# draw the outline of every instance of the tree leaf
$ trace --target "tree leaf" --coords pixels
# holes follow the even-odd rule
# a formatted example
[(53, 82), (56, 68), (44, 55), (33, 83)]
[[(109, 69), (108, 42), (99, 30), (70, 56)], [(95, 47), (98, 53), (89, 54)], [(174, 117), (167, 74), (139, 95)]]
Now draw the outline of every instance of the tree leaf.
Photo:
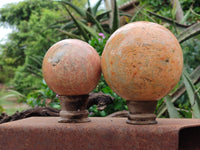
[(70, 32), (65, 31), (60, 29), (57, 30), (59, 31), (74, 39), (81, 39), (82, 41), (82, 38), (81, 37)]
[(125, 13), (120, 12), (119, 15), (120, 16), (124, 16), (132, 18), (132, 15)]
[(61, 31), (63, 29), (71, 29), (75, 27), (75, 25), (73, 21), (71, 21), (65, 24), (61, 27)]
[[(172, 101), (173, 104), (179, 97), (185, 93), (186, 89), (185, 90), (185, 86), (182, 82), (177, 89), (172, 93), (168, 95), (171, 97)], [(200, 82), (200, 65), (190, 74), (190, 78), (192, 79), (192, 83), (194, 84), (198, 84), (196, 83)], [(161, 117), (167, 109), (166, 105), (164, 102), (159, 108), (157, 111), (157, 117)]]
[(180, 118), (180, 116), (178, 112), (175, 107), (171, 101), (171, 99), (168, 95), (167, 97), (166, 95), (165, 100), (167, 108), (170, 118)]
[(33, 65), (27, 64), (26, 66), (26, 70), (32, 74), (39, 78), (40, 78), (44, 77), (42, 75), (42, 70), (38, 68)]
[(92, 12), (95, 17), (97, 12), (97, 11), (102, 1), (103, 0), (99, 0), (95, 5), (94, 7), (93, 5)]
[(197, 35), (198, 34), (200, 34), (200, 22), (199, 22), (197, 23), (196, 23), (186, 29), (181, 33), (177, 36), (178, 41), (181, 43)]
[(33, 64), (36, 64), (40, 66), (41, 67), (42, 67), (42, 63), (43, 57), (42, 56), (38, 56), (32, 55), (34, 56), (29, 56), (27, 57), (35, 63)]
[(187, 20), (190, 15), (191, 9), (189, 9), (186, 13), (183, 18), (180, 22), (182, 24), (184, 24)]
[(80, 25), (82, 25), (85, 30), (91, 35), (95, 38), (98, 38), (97, 34), (98, 36), (98, 34), (94, 29), (87, 26), (83, 23), (82, 22), (77, 20)]
[(89, 40), (89, 38), (83, 27), (81, 26), (70, 12), (66, 6), (66, 9), (68, 13), (71, 17), (74, 22), (82, 35), (87, 43)]
[(88, 9), (92, 10), (91, 9), (90, 0), (88, 0)]
[(190, 9), (193, 14), (198, 17), (200, 17), (200, 14), (198, 14), (195, 12), (194, 11), (192, 8), (192, 6)]
[(175, 1), (175, 5), (174, 3), (173, 7), (171, 11), (172, 17), (173, 20), (177, 20), (176, 19), (177, 5)]
[(93, 17), (95, 16), (91, 16), (93, 15), (87, 12), (87, 15), (91, 17), (89, 18), (91, 18), (93, 22), (95, 22), (96, 25), (100, 32), (104, 33), (105, 34), (106, 34), (103, 28), (99, 22)]
[(160, 19), (173, 25), (175, 24), (177, 27), (186, 28), (190, 27), (188, 26), (190, 25), (187, 25), (181, 24), (169, 18), (161, 16), (155, 13), (148, 11), (147, 10), (148, 13)]
[(3, 111), (4, 113), (4, 108), (0, 105), (0, 115)]
[[(75, 10), (80, 16), (86, 17), (86, 16), (85, 12), (78, 7), (74, 5), (70, 2), (64, 1), (60, 0), (62, 1), (57, 1), (60, 2), (69, 6)], [(65, 6), (65, 8), (66, 8), (66, 7)]]
[[(111, 11), (112, 10), (107, 10), (109, 11), (106, 11), (96, 16), (96, 19), (99, 21), (107, 15), (108, 16)], [(108, 21), (108, 18), (107, 19)]]
[(136, 5), (135, 7), (137, 10), (137, 11), (131, 19), (130, 22), (136, 21), (135, 20), (137, 16), (138, 16), (141, 11), (146, 5), (144, 5), (140, 8), (139, 9)]
[(184, 71), (183, 74), (183, 79), (187, 92), (191, 106), (192, 106), (193, 112), (192, 112), (194, 117), (196, 118), (200, 118), (200, 99), (198, 95), (197, 93), (196, 95), (196, 90), (194, 85), (191, 80), (189, 76), (188, 76), (186, 71)]
[(114, 0), (114, 4), (113, 15), (112, 30), (112, 32), (116, 31), (119, 27), (119, 12), (116, 0)]

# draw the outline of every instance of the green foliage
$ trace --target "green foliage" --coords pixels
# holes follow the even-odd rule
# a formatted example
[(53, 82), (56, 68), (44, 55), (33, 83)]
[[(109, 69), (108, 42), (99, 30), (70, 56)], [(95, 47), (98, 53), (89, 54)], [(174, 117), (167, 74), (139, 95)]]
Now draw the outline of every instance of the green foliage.
[[(106, 87), (106, 83), (104, 83), (104, 87), (101, 90), (102, 92), (111, 96), (115, 98), (114, 103), (113, 103), (109, 105), (103, 110), (98, 110), (96, 105), (91, 106), (88, 110), (90, 112), (89, 115), (91, 117), (97, 116), (100, 117), (104, 117), (112, 113), (117, 111), (128, 110), (128, 108), (126, 104), (126, 101), (120, 97), (109, 88), (111, 87), (107, 86)], [(100, 82), (102, 82), (101, 80)]]
[(4, 88), (2, 91), (1, 89), (1, 95), (0, 93), (1, 97), (0, 95), (0, 101), (3, 101), (8, 99), (9, 98), (17, 98), (18, 99), (26, 97), (25, 96), (17, 91), (15, 90), (10, 90), (6, 91)]
[(1, 14), (0, 21), (3, 23), (8, 23), (10, 25), (16, 25), (16, 26), (20, 25), (22, 20), (27, 21), (29, 21), (32, 14), (36, 12), (40, 13), (41, 12), (41, 8), (44, 8), (53, 9), (55, 5), (51, 5), (53, 4), (53, 1), (51, 0), (46, 0), (42, 2), (41, 0), (26, 0), (21, 2), (20, 2), (17, 4), (15, 4), (11, 3), (6, 5), (5, 7), (1, 8), (0, 13)]
[(189, 39), (199, 34), (200, 34), (200, 22), (198, 23), (196, 23), (186, 29), (181, 33), (177, 36), (178, 39), (180, 43), (181, 43), (187, 40), (188, 39)]
[[(186, 89), (185, 88), (185, 84), (184, 84), (182, 79), (176, 88), (175, 86), (175, 92), (174, 90), (167, 96), (170, 96), (171, 101), (179, 112), (181, 116), (182, 117), (191, 118), (192, 116), (192, 110), (191, 106), (192, 106), (189, 100), (187, 93), (185, 93)], [(156, 111), (157, 117), (169, 117), (167, 116), (169, 115), (164, 112), (168, 109), (165, 102), (164, 103), (162, 98), (158, 103)], [(200, 71), (200, 66), (198, 66), (189, 76), (190, 80), (191, 80), (193, 85), (196, 84), (198, 84), (194, 87), (199, 87), (199, 83)], [(196, 91), (197, 94), (199, 94), (199, 91)]]
[[(90, 113), (89, 116), (98, 116), (103, 117), (108, 115), (114, 112), (123, 110), (127, 110), (128, 108), (126, 104), (126, 101), (120, 97), (115, 93), (112, 90), (107, 84), (102, 74), (101, 77), (101, 78), (97, 86), (93, 91), (94, 92), (100, 92), (100, 91), (111, 96), (115, 98), (115, 99), (114, 103), (109, 105), (103, 110), (98, 110), (96, 105), (90, 107), (89, 110)], [(107, 35), (106, 37), (103, 33), (99, 33), (99, 37), (98, 39), (96, 38), (90, 40), (89, 43), (89, 44), (95, 48), (100, 56), (101, 56), (107, 40), (108, 40), (109, 36)]]
[(187, 20), (187, 24), (188, 23), (192, 24), (197, 22), (198, 20), (199, 22), (199, 15), (197, 14), (200, 14), (200, 3), (198, 1), (194, 0), (180, 0), (181, 5), (184, 11), (186, 12), (187, 10), (191, 10), (191, 11)]
[(101, 36), (98, 37), (100, 38), (95, 38), (91, 39), (88, 43), (93, 47), (94, 47), (100, 56), (101, 56), (104, 48), (109, 36), (107, 35), (105, 38)]
[(59, 1), (62, 3), (68, 5), (73, 9), (75, 10), (75, 12), (84, 17), (86, 17), (86, 16), (85, 12), (73, 3), (72, 2), (64, 1)]
[(118, 111), (124, 110), (128, 110), (128, 108), (126, 104), (126, 101), (120, 97), (115, 93), (113, 92), (111, 88), (107, 86), (108, 87), (106, 87), (101, 90), (102, 92), (111, 96), (115, 98), (115, 99), (114, 103), (108, 106), (105, 110), (107, 113), (108, 114)]
[[(92, 8), (88, 0), (88, 8), (86, 9), (82, 9), (76, 6), (72, 3), (67, 1), (62, 0), (58, 2), (61, 2), (62, 6), (66, 9), (72, 20), (66, 19), (65, 24), (60, 26), (56, 25), (53, 25), (52, 28), (54, 27), (69, 37), (73, 38), (76, 34), (81, 36), (75, 36), (79, 39), (83, 39), (87, 42), (93, 38), (96, 38), (97, 33), (109, 34), (115, 31), (119, 26), (119, 14), (117, 5), (116, 0), (114, 1), (115, 3), (113, 13), (113, 19), (112, 28), (109, 27), (108, 23), (110, 10), (104, 11), (106, 10), (102, 10), (98, 12), (102, 0), (99, 0)], [(80, 17), (75, 16), (74, 14), (70, 12), (70, 8), (74, 10), (79, 16)]]
[(50, 89), (43, 80), (43, 83), (41, 85), (39, 90), (34, 90), (28, 94), (27, 99), (26, 97), (26, 102), (31, 106), (34, 108), (34, 107), (45, 106), (49, 106), (55, 108), (60, 109), (60, 104), (58, 99), (55, 93), (51, 90)]
[(200, 98), (196, 91), (196, 89), (193, 83), (192, 82), (192, 81), (186, 71), (184, 71), (183, 74), (183, 78), (185, 86), (187, 90), (188, 98), (189, 96), (189, 101), (191, 105), (193, 111), (192, 112), (193, 116), (196, 118), (200, 118)]
[[(163, 16), (174, 19), (173, 17), (174, 17), (176, 10), (172, 8), (171, 1), (169, 0), (140, 0), (140, 2), (143, 6), (145, 4), (146, 6), (146, 10), (148, 10), (157, 14)], [(190, 12), (187, 11), (191, 9), (194, 10), (195, 13), (199, 14), (200, 12), (200, 5), (198, 1), (190, 0), (179, 0), (180, 3), (182, 8), (185, 15), (187, 14), (187, 18), (186, 21), (187, 24), (192, 24), (198, 21), (199, 19), (198, 15), (195, 14), (191, 12), (189, 13)], [(188, 12), (189, 14), (188, 15), (187, 13)]]
[[(162, 100), (158, 101), (156, 112), (158, 117), (182, 117), (191, 118), (192, 116), (199, 117), (200, 115), (197, 110), (200, 107), (197, 96), (195, 96), (195, 103), (191, 104), (192, 95), (199, 95), (199, 91), (195, 89), (199, 87), (199, 82), (194, 81), (190, 82), (189, 78), (193, 77), (193, 79), (199, 78), (199, 74), (192, 75), (196, 72), (192, 70), (199, 67), (199, 56), (200, 50), (199, 52), (200, 47), (199, 42), (200, 38), (199, 33), (199, 22), (200, 18), (198, 14), (199, 12), (199, 2), (197, 5), (197, 1), (191, 1), (179, 0), (183, 9), (184, 13), (184, 17), (180, 23), (176, 22), (175, 17), (176, 10), (172, 6), (169, 0), (162, 1), (162, 0), (157, 1), (153, 0), (148, 1), (144, 0), (139, 3), (145, 5), (145, 9), (138, 9), (137, 15), (134, 18), (134, 20), (144, 20), (148, 21), (152, 18), (146, 17), (143, 15), (147, 16), (151, 15), (154, 21), (158, 23), (163, 25), (172, 31), (177, 37), (181, 45), (183, 51), (184, 57), (184, 65), (186, 69), (189, 73), (193, 72), (192, 73), (188, 79), (184, 72), (183, 78), (176, 87), (175, 90), (170, 93), (168, 97), (164, 97), (165, 101)], [(186, 88), (187, 93), (185, 92), (184, 85)], [(194, 8), (197, 11), (193, 12)], [(168, 113), (165, 111), (168, 110)], [(195, 109), (193, 108), (195, 105)]]
[(3, 106), (4, 104), (8, 104), (9, 103), (8, 100), (11, 99), (16, 99), (18, 100), (26, 97), (17, 91), (13, 90), (7, 90), (4, 88), (0, 90), (0, 114), (3, 112), (10, 113), (10, 112), (5, 111), (9, 109), (4, 109)]
[(24, 69), (24, 67), (18, 67), (17, 71), (15, 72), (15, 76), (13, 80), (9, 82), (11, 83), (10, 84), (18, 91), (26, 95), (31, 91), (39, 88), (41, 84), (41, 79), (37, 78), (36, 77), (35, 75), (31, 74)]
[[(109, 14), (104, 12), (99, 15), (97, 13), (98, 7), (99, 7), (102, 0), (99, 0), (97, 4), (92, 8), (91, 9), (90, 4), (87, 9), (82, 9), (74, 5), (73, 3), (61, 0), (60, 3), (61, 1), (62, 6), (66, 9), (72, 20), (66, 20), (64, 25), (58, 26), (56, 24), (56, 28), (58, 28), (62, 30), (62, 32), (64, 28), (64, 32), (61, 33), (65, 33), (68, 37), (72, 37), (75, 35), (80, 35), (78, 39), (84, 39), (87, 43), (90, 39), (90, 37), (95, 37), (98, 31), (96, 32), (95, 30), (99, 29), (99, 32), (105, 33), (104, 29), (103, 28), (100, 23), (105, 16)], [(74, 10), (79, 16), (80, 14), (81, 19), (77, 17), (74, 16), (69, 10), (70, 8)], [(94, 30), (89, 28), (88, 25), (89, 23), (94, 29)], [(75, 26), (78, 29), (74, 29)]]
[(3, 107), (0, 105), (0, 114), (4, 111)]
[(77, 27), (80, 32), (83, 36), (83, 37), (85, 40), (86, 41), (90, 40), (89, 39), (89, 38), (86, 31), (85, 31), (83, 26), (81, 26), (81, 25), (78, 21), (78, 19), (77, 21), (68, 9), (66, 6), (66, 9), (69, 14)]
[(23, 93), (26, 94), (33, 89), (38, 88), (41, 82), (42, 75), (41, 74), (41, 65), (37, 62), (38, 60), (42, 61), (44, 55), (50, 46), (56, 42), (62, 39), (62, 36), (58, 36), (58, 32), (56, 29), (52, 29), (48, 28), (49, 25), (61, 19), (63, 16), (57, 3), (50, 0), (43, 1), (39, 0), (27, 0), (14, 4), (10, 4), (0, 10), (0, 21), (5, 24), (7, 23), (11, 26), (15, 26), (16, 29), (10, 34), (8, 39), (5, 44), (1, 45), (2, 51), (0, 58), (0, 64), (5, 68), (11, 68), (8, 76), (4, 78), (6, 71), (0, 72), (0, 77), (2, 77), (2, 80), (8, 81), (9, 77), (14, 88)]
[[(108, 23), (110, 10), (100, 10), (100, 6), (103, 0), (99, 0), (92, 8), (88, 0), (87, 8), (85, 7), (86, 1), (70, 0), (61, 0), (57, 1), (47, 0), (25, 0), (16, 4), (10, 4), (0, 10), (0, 22), (5, 25), (13, 26), (15, 30), (9, 37), (5, 44), (0, 45), (1, 49), (0, 62), (1, 69), (0, 76), (0, 82), (7, 82), (11, 78), (10, 84), (18, 91), (26, 95), (26, 102), (33, 107), (38, 106), (50, 106), (56, 108), (60, 108), (59, 101), (55, 94), (50, 90), (46, 84), (42, 82), (42, 72), (41, 70), (43, 57), (49, 47), (58, 41), (65, 38), (74, 38), (84, 40), (96, 49), (100, 57), (102, 53), (107, 40), (114, 31), (119, 28), (119, 14), (116, 1), (113, 11), (113, 23), (110, 29)], [(140, 0), (140, 6), (136, 6), (136, 13), (132, 16), (124, 14), (129, 22), (138, 21), (149, 21), (158, 23), (163, 25), (172, 31), (178, 38), (181, 43), (183, 51), (185, 68), (190, 73), (199, 66), (200, 57), (200, 41), (199, 28), (199, 23), (200, 5), (197, 1), (189, 0), (180, 0), (184, 13), (184, 17), (180, 23), (175, 21), (175, 8), (172, 8), (170, 0)], [(182, 117), (191, 118), (193, 116), (199, 119), (200, 115), (199, 110), (200, 106), (199, 103), (200, 83), (194, 81), (194, 76), (190, 75), (190, 77), (185, 71), (180, 82), (168, 96), (158, 101), (156, 112), (159, 117)], [(96, 105), (89, 108), (90, 116), (105, 116), (116, 111), (128, 109), (125, 100), (121, 98), (108, 87), (102, 74), (99, 83), (93, 92), (100, 92), (113, 96), (115, 99), (114, 103), (108, 106), (103, 110), (98, 110)], [(182, 90), (185, 86), (187, 93)], [(118, 4), (124, 0), (117, 0)], [(196, 78), (199, 75), (195, 74)], [(2, 109), (0, 106), (0, 113)]]
[(112, 33), (119, 28), (119, 15), (118, 6), (116, 0), (114, 0), (114, 4), (113, 15), (112, 30)]
[(200, 58), (200, 49), (199, 51), (200, 43), (200, 36), (197, 36), (197, 38), (193, 38), (186, 41), (181, 44), (182, 46), (184, 57), (184, 63), (186, 70), (190, 73), (197, 67), (199, 66)]
[(9, 81), (10, 79), (14, 77), (14, 74), (16, 69), (10, 66), (8, 66), (4, 65), (4, 67), (3, 65), (1, 70), (0, 68), (1, 73), (0, 71), (0, 83), (5, 83)]
[(129, 0), (117, 0), (117, 3), (119, 6), (125, 4), (127, 2), (129, 2)]
[(180, 118), (180, 116), (178, 112), (175, 107), (171, 101), (171, 98), (168, 96), (167, 95), (165, 99), (167, 108), (169, 115), (170, 118)]

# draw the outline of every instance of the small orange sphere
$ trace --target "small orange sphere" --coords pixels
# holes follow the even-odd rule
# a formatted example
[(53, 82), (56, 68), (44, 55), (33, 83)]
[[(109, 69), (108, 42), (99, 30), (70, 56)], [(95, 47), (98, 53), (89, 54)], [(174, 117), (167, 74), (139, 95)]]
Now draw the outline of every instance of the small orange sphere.
[(103, 73), (106, 81), (111, 88), (115, 92), (120, 96), (127, 100), (140, 101), (154, 101), (159, 99), (168, 94), (175, 86), (179, 80), (182, 72), (183, 64), (183, 57), (181, 48), (176, 38), (169, 30), (162, 26), (158, 24), (149, 22), (144, 22), (140, 21), (142, 22), (137, 22), (128, 24), (120, 28), (111, 36), (107, 42), (103, 52), (101, 63)]
[(56, 43), (48, 50), (45, 56), (43, 61), (43, 65), (42, 69), (44, 78), (48, 86), (56, 93), (60, 95), (83, 95), (87, 94), (93, 90), (97, 85), (100, 78), (101, 71), (100, 62), (100, 58), (98, 54), (94, 48), (85, 42), (80, 40), (72, 39), (67, 39)]

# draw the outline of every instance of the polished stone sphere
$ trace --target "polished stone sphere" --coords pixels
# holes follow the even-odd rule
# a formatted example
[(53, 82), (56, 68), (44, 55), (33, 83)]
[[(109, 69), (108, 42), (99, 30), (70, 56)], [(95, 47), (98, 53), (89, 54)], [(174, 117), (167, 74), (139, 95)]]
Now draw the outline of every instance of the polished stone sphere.
[(106, 81), (113, 91), (117, 93), (120, 96), (127, 100), (140, 101), (153, 101), (158, 100), (169, 93), (175, 86), (178, 82), (180, 78), (182, 72), (183, 64), (183, 59), (182, 50), (177, 39), (169, 30), (162, 26), (158, 24), (154, 23), (141, 21), (142, 22), (137, 22), (128, 24), (120, 28), (114, 32), (107, 42), (103, 52), (101, 61), (102, 71)]
[(44, 78), (49, 88), (59, 95), (83, 95), (87, 94), (93, 90), (97, 85), (100, 78), (101, 73), (100, 58), (98, 54), (94, 48), (85, 42), (80, 40), (72, 39), (67, 39), (58, 42), (51, 47), (47, 52), (44, 58), (43, 63), (42, 69)]

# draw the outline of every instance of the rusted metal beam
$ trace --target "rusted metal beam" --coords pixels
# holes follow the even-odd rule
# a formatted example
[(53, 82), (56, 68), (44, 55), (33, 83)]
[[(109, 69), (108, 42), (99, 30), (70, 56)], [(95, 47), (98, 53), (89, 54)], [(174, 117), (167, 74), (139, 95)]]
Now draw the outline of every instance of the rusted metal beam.
[(33, 117), (25, 119), (2, 124), (0, 126), (0, 150), (13, 150), (11, 149), (19, 150), (23, 149), (34, 150), (55, 150), (53, 149), (62, 150), (82, 150), (93, 150), (112, 149), (119, 150), (117, 149), (134, 150), (165, 150), (189, 149), (200, 149), (200, 142), (197, 141), (200, 137), (200, 120), (196, 119), (157, 119), (158, 124), (154, 125), (132, 125), (126, 124), (126, 118), (90, 118), (92, 122), (84, 123), (69, 124), (67, 123), (57, 123), (59, 117)]

